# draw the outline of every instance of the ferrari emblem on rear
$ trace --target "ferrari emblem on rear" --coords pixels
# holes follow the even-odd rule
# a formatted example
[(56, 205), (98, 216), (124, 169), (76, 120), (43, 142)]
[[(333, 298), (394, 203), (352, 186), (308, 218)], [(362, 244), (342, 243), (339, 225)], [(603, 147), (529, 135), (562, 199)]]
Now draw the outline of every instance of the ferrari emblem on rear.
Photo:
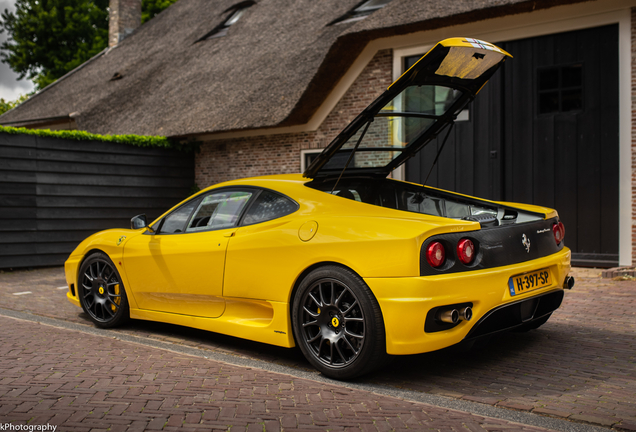
[(522, 243), (525, 248), (526, 248), (526, 252), (529, 253), (530, 249), (530, 239), (525, 235), (527, 234), (523, 234), (522, 239)]
[(123, 236), (119, 237), (119, 238), (116, 244), (117, 244), (118, 247), (123, 241), (126, 237), (127, 236)]

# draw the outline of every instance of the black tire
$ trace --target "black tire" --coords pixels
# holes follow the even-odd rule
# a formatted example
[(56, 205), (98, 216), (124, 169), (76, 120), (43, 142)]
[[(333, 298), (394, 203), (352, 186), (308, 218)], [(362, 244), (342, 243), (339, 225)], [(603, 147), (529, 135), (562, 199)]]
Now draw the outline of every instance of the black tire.
[(538, 328), (547, 322), (550, 317), (551, 317), (551, 313), (547, 315), (531, 322), (524, 324), (523, 324), (515, 329), (516, 332), (527, 332)]
[(386, 353), (385, 329), (380, 308), (374, 296), (361, 278), (350, 270), (335, 266), (326, 266), (314, 270), (303, 279), (294, 297), (292, 305), (292, 324), (296, 342), (307, 359), (315, 368), (328, 377), (342, 380), (349, 379), (362, 375), (380, 367), (388, 361), (389, 357)]
[(129, 320), (129, 307), (125, 290), (119, 274), (114, 264), (105, 253), (92, 253), (82, 264), (78, 276), (78, 292), (80, 303), (84, 311), (98, 328), (110, 328), (118, 326)]

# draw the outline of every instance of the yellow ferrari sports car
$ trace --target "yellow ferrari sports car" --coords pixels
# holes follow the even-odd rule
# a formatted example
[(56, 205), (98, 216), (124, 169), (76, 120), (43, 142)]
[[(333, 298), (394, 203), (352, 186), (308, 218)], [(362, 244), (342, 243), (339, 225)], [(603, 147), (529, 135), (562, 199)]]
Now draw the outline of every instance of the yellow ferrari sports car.
[(310, 363), (327, 376), (343, 380), (367, 373), (384, 364), (390, 356), (428, 352), (509, 329), (528, 330), (542, 325), (561, 304), (565, 288), (571, 288), (570, 251), (564, 245), (564, 228), (555, 210), (531, 205), (489, 201), (429, 187), (390, 179), (389, 174), (438, 135), (447, 134), (456, 118), (510, 54), (487, 42), (455, 37), (437, 44), (354, 120), (333, 141), (301, 175), (279, 175), (231, 181), (209, 187), (175, 206), (150, 224), (142, 214), (131, 219), (131, 229), (113, 229), (94, 234), (82, 242), (64, 263), (70, 301), (81, 308), (101, 328), (115, 327), (130, 318), (184, 325), (284, 347), (299, 347)]

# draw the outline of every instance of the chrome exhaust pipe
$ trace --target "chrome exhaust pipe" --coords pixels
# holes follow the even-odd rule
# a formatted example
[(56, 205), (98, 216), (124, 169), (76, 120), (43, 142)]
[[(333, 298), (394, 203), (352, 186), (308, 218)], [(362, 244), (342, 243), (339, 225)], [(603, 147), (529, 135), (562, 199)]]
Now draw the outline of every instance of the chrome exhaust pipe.
[(575, 283), (574, 277), (570, 276), (566, 276), (563, 286), (564, 289), (572, 289)]
[(472, 308), (470, 307), (466, 307), (459, 310), (459, 315), (460, 319), (466, 321), (470, 321), (473, 315)]
[(459, 322), (459, 312), (455, 309), (446, 309), (448, 310), (444, 310), (440, 311), (439, 316), (439, 320), (445, 323), (456, 324)]
[(458, 309), (442, 309), (438, 314), (437, 319), (445, 323), (453, 324), (457, 324), (461, 320), (466, 321), (470, 321), (473, 315), (472, 308), (469, 306)]

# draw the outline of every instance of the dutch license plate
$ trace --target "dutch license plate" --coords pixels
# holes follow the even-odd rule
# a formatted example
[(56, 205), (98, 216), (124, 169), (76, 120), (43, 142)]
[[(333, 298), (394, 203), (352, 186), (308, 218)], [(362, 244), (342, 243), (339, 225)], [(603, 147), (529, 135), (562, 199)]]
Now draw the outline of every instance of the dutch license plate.
[(552, 284), (550, 273), (547, 269), (542, 269), (530, 273), (514, 276), (509, 279), (509, 288), (511, 296), (513, 296), (530, 291), (549, 286)]

